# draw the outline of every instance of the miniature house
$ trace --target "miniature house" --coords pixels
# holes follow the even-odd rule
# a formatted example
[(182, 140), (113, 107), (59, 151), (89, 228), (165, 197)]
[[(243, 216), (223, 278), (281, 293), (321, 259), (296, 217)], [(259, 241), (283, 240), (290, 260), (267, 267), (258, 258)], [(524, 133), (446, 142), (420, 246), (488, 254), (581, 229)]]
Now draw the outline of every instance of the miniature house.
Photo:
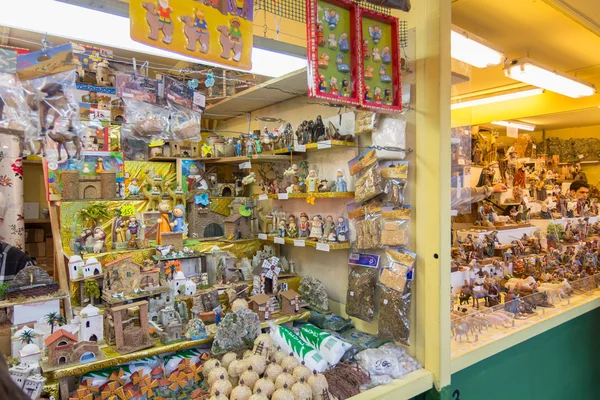
[(33, 367), (38, 367), (41, 360), (41, 353), (40, 348), (36, 345), (31, 343), (24, 346), (19, 352), (19, 357), (21, 364)]
[[(126, 354), (153, 346), (155, 344), (150, 337), (149, 332), (148, 305), (148, 301), (138, 301), (132, 303), (109, 307), (106, 311), (109, 315), (105, 315), (105, 332), (109, 332), (108, 339), (114, 339), (117, 351), (122, 354)], [(132, 312), (133, 309), (138, 309), (136, 313)]]
[(161, 342), (164, 344), (174, 343), (183, 339), (181, 331), (182, 331), (182, 326), (181, 322), (173, 321), (165, 327), (162, 333), (161, 338)]
[(46, 381), (46, 378), (41, 375), (37, 374), (36, 375), (32, 375), (26, 378), (23, 388), (23, 390), (27, 396), (28, 396), (32, 399), (36, 399), (40, 398), (43, 389)]
[(61, 177), (63, 184), (62, 200), (90, 199), (111, 199), (115, 198), (117, 193), (116, 171), (104, 171), (95, 176), (80, 176), (78, 170), (64, 170)]
[(80, 311), (81, 326), (80, 333), (80, 339), (83, 341), (91, 341), (95, 342), (102, 341), (104, 336), (103, 333), (103, 316), (98, 308), (90, 304), (89, 304)]
[(44, 341), (48, 352), (48, 365), (53, 366), (62, 364), (81, 363), (89, 362), (95, 360), (100, 353), (98, 343), (86, 341), (78, 342), (77, 337), (71, 333), (63, 329), (58, 329)]
[(22, 364), (16, 366), (9, 369), (9, 374), (14, 383), (20, 388), (23, 388), (26, 380), (33, 372), (35, 368)]
[(81, 276), (82, 272), (81, 272), (85, 264), (82, 258), (78, 255), (74, 255), (69, 258), (68, 264), (69, 276), (71, 280), (73, 280), (77, 279)]
[(224, 222), (224, 235), (226, 239), (231, 237), (236, 240), (250, 238), (251, 232), (250, 223), (248, 218), (236, 213), (226, 218)]
[(187, 296), (191, 296), (195, 295), (196, 291), (197, 291), (197, 287), (195, 282), (189, 279), (187, 279), (185, 283), (184, 292), (185, 295)]
[(29, 333), (30, 336), (32, 336), (32, 343), (38, 346), (38, 348), (43, 348), (43, 334), (39, 331), (31, 328), (26, 325), (20, 329), (14, 332), (11, 338), (11, 354), (14, 359), (19, 359), (20, 355), (20, 350), (24, 348), (27, 344), (22, 338), (23, 333)]
[(268, 320), (272, 317), (273, 309), (271, 302), (271, 297), (265, 294), (260, 294), (250, 297), (250, 306), (252, 310), (259, 316), (260, 321)]
[(254, 276), (254, 284), (256, 284), (258, 288), (258, 293), (271, 294), (277, 294), (278, 288), (278, 276), (281, 270), (279, 263), (279, 259), (275, 257), (271, 257), (271, 258), (263, 260), (257, 265), (253, 272)]
[(131, 293), (138, 289), (146, 289), (160, 286), (159, 268), (144, 271), (142, 266), (132, 261), (133, 254), (127, 255), (104, 265), (105, 280), (104, 284), (106, 289), (113, 293)]
[(86, 260), (85, 264), (83, 267), (83, 277), (86, 278), (92, 277), (92, 276), (101, 274), (102, 272), (102, 266), (99, 261), (95, 258), (94, 257), (90, 257), (90, 258)]
[(169, 305), (159, 311), (159, 323), (165, 327), (171, 323), (171, 322), (176, 321), (181, 322), (181, 317), (180, 315), (175, 309), (172, 305)]
[(177, 271), (173, 274), (173, 278), (169, 283), (173, 296), (174, 296), (186, 293), (185, 292), (186, 277), (182, 271)]
[(300, 313), (300, 305), (299, 294), (293, 290), (287, 290), (280, 293), (281, 297), (281, 304), (282, 313), (288, 315), (294, 315)]
[(6, 292), (6, 298), (10, 299), (22, 296), (25, 297), (36, 297), (53, 294), (59, 290), (59, 284), (53, 281), (46, 271), (39, 267), (35, 266), (27, 266), (16, 274), (14, 279), (9, 284), (9, 286)]

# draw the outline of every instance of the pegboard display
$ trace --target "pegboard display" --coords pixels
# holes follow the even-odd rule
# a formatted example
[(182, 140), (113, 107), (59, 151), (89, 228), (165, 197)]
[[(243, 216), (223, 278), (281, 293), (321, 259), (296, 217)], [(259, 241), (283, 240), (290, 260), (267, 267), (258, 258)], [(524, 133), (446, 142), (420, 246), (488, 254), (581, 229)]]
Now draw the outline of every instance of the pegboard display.
[[(275, 1), (271, 0), (255, 0), (255, 11), (264, 11), (292, 20), (304, 23), (306, 22), (306, 2), (303, 0), (279, 0)], [(355, 3), (364, 8), (379, 12), (387, 15), (391, 15), (391, 9), (386, 7), (377, 6), (365, 1), (357, 0), (351, 0)]]

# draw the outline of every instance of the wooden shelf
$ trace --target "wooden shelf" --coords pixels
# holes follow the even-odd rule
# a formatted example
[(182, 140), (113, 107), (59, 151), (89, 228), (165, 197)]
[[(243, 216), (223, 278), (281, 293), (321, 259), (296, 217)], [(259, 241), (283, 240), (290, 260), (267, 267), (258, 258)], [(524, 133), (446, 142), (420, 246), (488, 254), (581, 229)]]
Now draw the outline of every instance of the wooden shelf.
[(226, 120), (241, 115), (306, 94), (308, 89), (307, 78), (307, 70), (304, 68), (280, 77), (268, 81), (250, 88), (232, 96), (224, 99), (214, 104), (207, 106), (204, 114), (207, 119), (222, 120)]
[[(315, 196), (315, 199), (336, 198), (355, 198), (355, 192), (317, 192), (315, 193), (295, 193), (287, 194), (289, 199), (305, 199), (311, 196)], [(269, 199), (279, 199), (280, 195), (286, 195), (283, 193), (279, 194), (266, 194)], [(257, 198), (260, 200), (265, 200), (264, 194), (260, 195), (254, 194), (251, 198)]]
[(23, 221), (26, 224), (50, 224), (50, 220), (48, 219), (27, 219)]
[[(262, 238), (260, 233), (257, 239), (275, 242), (275, 239), (279, 240), (283, 239), (285, 245), (289, 245), (297, 247), (305, 247), (317, 248), (317, 250), (326, 252), (328, 251), (343, 250), (348, 249), (352, 246), (349, 242), (339, 243), (338, 242), (332, 243), (321, 243), (314, 241), (306, 239), (295, 238), (281, 238), (276, 235), (266, 235), (266, 239)], [(299, 242), (304, 242), (303, 246)], [(281, 244), (280, 242), (275, 244)]]
[(291, 150), (287, 148), (278, 149), (273, 151), (262, 153), (265, 154), (291, 154), (289, 153), (297, 154), (301, 154), (305, 152), (320, 151), (326, 151), (332, 149), (343, 147), (356, 147), (357, 143), (352, 141), (334, 140), (327, 140), (321, 142), (311, 143), (304, 145), (306, 151), (299, 151), (296, 146)]
[(172, 157), (158, 156), (154, 156), (156, 157), (151, 157), (147, 160), (149, 161), (160, 162), (171, 162), (179, 160), (206, 160), (206, 158), (192, 157)]
[(201, 160), (208, 164), (226, 164), (237, 165), (246, 162), (254, 163), (258, 164), (261, 163), (284, 162), (290, 161), (289, 157), (284, 155), (262, 154), (258, 154), (251, 157), (245, 156), (228, 157), (218, 158), (205, 158)]
[(357, 395), (352, 397), (352, 400), (364, 400), (379, 399), (386, 400), (409, 399), (413, 398), (432, 389), (433, 385), (433, 374), (425, 369), (418, 369), (398, 379), (394, 379), (391, 383), (381, 385), (371, 389), (364, 391)]

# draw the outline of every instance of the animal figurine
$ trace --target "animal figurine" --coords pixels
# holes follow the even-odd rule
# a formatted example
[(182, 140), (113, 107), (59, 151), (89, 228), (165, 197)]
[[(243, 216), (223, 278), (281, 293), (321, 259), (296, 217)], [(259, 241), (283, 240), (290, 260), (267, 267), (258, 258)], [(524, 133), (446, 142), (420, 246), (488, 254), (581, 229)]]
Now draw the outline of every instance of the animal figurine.
[(95, 239), (95, 242), (93, 246), (93, 252), (97, 254), (106, 251), (106, 243), (105, 245), (106, 234), (102, 228), (96, 227), (94, 230), (93, 238)]
[(187, 50), (192, 52), (196, 51), (197, 43), (200, 43), (200, 52), (207, 53), (209, 49), (210, 41), (210, 35), (204, 14), (201, 10), (197, 10), (194, 18), (193, 17), (186, 15), (179, 17), (184, 24), (184, 34), (187, 40), (188, 44), (186, 47)]
[(146, 8), (146, 20), (151, 30), (148, 38), (155, 41), (158, 40), (160, 30), (164, 34), (163, 42), (169, 45), (172, 41), (174, 29), (171, 16), (172, 9), (169, 6), (168, 0), (159, 0), (159, 4), (158, 8), (153, 2), (143, 2), (142, 5), (145, 10)]

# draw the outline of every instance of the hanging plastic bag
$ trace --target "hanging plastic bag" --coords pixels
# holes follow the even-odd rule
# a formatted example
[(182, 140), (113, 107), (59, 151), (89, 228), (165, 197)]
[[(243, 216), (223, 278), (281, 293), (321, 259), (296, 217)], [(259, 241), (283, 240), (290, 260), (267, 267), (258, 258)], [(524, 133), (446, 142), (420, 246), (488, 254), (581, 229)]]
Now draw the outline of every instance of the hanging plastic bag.
[(122, 137), (131, 137), (142, 140), (149, 144), (153, 140), (160, 139), (165, 140), (169, 139), (169, 109), (158, 105), (155, 105), (141, 101), (124, 98), (125, 108), (125, 122), (122, 127)]
[(410, 239), (411, 219), (411, 208), (407, 206), (401, 208), (387, 206), (382, 208), (381, 217), (380, 245), (384, 246), (401, 247), (405, 248), (408, 247)]
[(47, 157), (52, 156), (62, 160), (63, 149), (69, 159), (73, 152), (69, 147), (74, 147), (74, 158), (80, 159), (82, 155), (82, 142), (80, 137), (85, 128), (81, 124), (79, 120), (79, 105), (75, 98), (75, 89), (76, 73), (74, 69), (71, 43), (42, 51), (17, 56), (18, 74), (23, 88), (28, 111), (23, 117), (28, 118), (35, 127), (39, 135), (34, 139), (40, 142), (40, 155)]
[(372, 145), (378, 148), (376, 155), (377, 160), (401, 160), (406, 157), (405, 151), (395, 149), (406, 149), (406, 132), (407, 122), (404, 113), (396, 116), (383, 116), (378, 119), (376, 126), (372, 133)]
[(356, 253), (351, 253), (348, 263), (348, 288), (346, 300), (346, 313), (350, 316), (355, 317), (367, 322), (372, 322), (373, 320), (375, 305), (375, 288), (379, 272), (379, 255)]
[(355, 203), (349, 203), (347, 207), (348, 216), (350, 220), (351, 236), (351, 240), (355, 248), (361, 250), (373, 249), (381, 247), (381, 215), (382, 207), (377, 203), (371, 203), (359, 206)]
[(381, 171), (381, 175), (384, 181), (384, 194), (382, 201), (384, 205), (402, 206), (404, 203), (404, 191), (407, 183), (408, 173), (408, 162), (406, 161), (397, 162), (391, 161), (387, 161), (379, 164)]
[(24, 155), (24, 151), (28, 151), (29, 154), (34, 154), (38, 151), (32, 146), (31, 141), (37, 134), (36, 128), (32, 123), (33, 121), (27, 117), (29, 110), (25, 100), (24, 92), (15, 74), (0, 73), (0, 132), (12, 135), (19, 138), (21, 145), (21, 155)]
[(348, 162), (349, 171), (352, 176), (356, 175), (355, 188), (355, 203), (363, 203), (377, 196), (383, 192), (383, 183), (380, 171), (378, 167), (375, 150), (373, 149), (368, 149)]
[(173, 139), (177, 141), (183, 141), (198, 142), (202, 140), (201, 133), (201, 114), (169, 102), (170, 113), (170, 126)]

